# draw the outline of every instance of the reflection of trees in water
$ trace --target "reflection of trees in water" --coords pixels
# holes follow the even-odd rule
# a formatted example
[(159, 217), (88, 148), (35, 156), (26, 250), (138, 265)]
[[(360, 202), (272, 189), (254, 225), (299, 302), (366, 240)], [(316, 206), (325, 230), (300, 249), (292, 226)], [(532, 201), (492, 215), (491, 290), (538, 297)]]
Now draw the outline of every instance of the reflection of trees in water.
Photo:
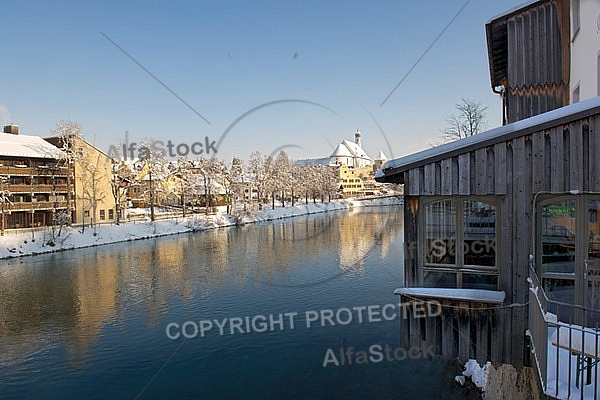
[[(15, 360), (22, 360), (64, 338), (68, 351), (76, 358), (85, 354), (107, 323), (118, 325), (139, 313), (135, 319), (147, 323), (150, 327), (160, 325), (160, 317), (166, 314), (174, 303), (199, 304), (206, 301), (206, 307), (219, 307), (213, 295), (226, 285), (242, 286), (252, 279), (258, 286), (264, 284), (301, 287), (325, 282), (350, 271), (360, 272), (364, 270), (364, 259), (375, 249), (381, 249), (381, 254), (388, 253), (391, 241), (402, 230), (402, 212), (390, 209), (365, 209), (348, 213), (312, 215), (277, 222), (166, 237), (155, 240), (131, 242), (35, 257), (25, 264), (22, 260), (10, 260), (0, 270), (0, 347), (4, 349), (3, 364)], [(330, 274), (323, 272), (323, 261), (330, 259), (340, 266), (332, 265)], [(307, 281), (302, 281), (295, 273), (305, 274)]]

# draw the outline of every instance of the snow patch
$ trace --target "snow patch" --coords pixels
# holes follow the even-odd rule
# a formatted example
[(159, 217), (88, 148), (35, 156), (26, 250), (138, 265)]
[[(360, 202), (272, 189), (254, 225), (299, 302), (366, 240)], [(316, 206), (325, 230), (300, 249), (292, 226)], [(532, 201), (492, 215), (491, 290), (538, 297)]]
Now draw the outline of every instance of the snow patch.
[(491, 369), (491, 364), (489, 361), (482, 367), (478, 365), (477, 360), (469, 359), (465, 365), (465, 370), (463, 371), (463, 375), (470, 378), (473, 383), (478, 387), (485, 391), (485, 388), (487, 383), (490, 367)]

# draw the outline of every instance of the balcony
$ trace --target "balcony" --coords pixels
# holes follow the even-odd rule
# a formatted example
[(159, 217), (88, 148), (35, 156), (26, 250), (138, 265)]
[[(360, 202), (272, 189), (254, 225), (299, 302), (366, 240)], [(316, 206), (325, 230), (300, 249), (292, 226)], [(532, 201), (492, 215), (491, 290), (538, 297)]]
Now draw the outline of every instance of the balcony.
[(67, 193), (67, 185), (65, 184), (60, 185), (42, 184), (33, 185), (25, 184), (12, 184), (6, 185), (6, 189), (12, 193), (50, 193), (54, 192), (59, 193)]
[(13, 212), (20, 211), (28, 211), (35, 210), (33, 211), (42, 210), (51, 210), (55, 207), (58, 209), (66, 209), (67, 205), (66, 201), (53, 202), (49, 201), (36, 201), (32, 202), (15, 202), (11, 204), (5, 204), (5, 211), (9, 211)]
[(68, 169), (65, 167), (35, 166), (34, 167), (22, 166), (4, 166), (0, 165), (0, 174), (4, 175), (19, 176), (57, 176), (66, 177), (68, 174)]

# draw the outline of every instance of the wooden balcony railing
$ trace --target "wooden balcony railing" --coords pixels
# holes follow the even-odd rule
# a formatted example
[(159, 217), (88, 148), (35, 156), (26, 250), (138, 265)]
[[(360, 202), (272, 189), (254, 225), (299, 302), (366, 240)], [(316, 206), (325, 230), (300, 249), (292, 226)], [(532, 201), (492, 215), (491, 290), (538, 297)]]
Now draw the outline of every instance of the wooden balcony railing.
[(67, 184), (60, 185), (42, 184), (33, 185), (25, 184), (16, 184), (12, 185), (10, 184), (4, 186), (4, 189), (9, 191), (12, 193), (50, 193), (54, 192), (59, 193), (67, 193)]
[(37, 201), (33, 202), (15, 202), (11, 204), (5, 204), (5, 211), (28, 211), (35, 210), (33, 211), (42, 210), (51, 210), (55, 207), (59, 209), (68, 207), (66, 201), (55, 202), (47, 201)]
[(32, 167), (24, 166), (25, 167), (9, 166), (0, 166), (0, 174), (4, 175), (21, 176), (62, 176), (66, 177), (68, 174), (68, 169), (65, 167), (36, 166)]

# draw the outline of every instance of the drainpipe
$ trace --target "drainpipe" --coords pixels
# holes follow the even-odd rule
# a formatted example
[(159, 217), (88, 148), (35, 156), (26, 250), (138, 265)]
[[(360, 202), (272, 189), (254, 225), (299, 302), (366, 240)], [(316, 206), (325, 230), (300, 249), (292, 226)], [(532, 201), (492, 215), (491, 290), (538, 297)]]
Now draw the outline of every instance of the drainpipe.
[[(506, 125), (507, 123), (506, 108), (506, 101), (505, 97), (506, 85), (502, 84), (498, 86), (493, 88), (492, 89), (493, 92), (500, 95), (501, 97), (501, 103), (502, 121), (502, 125)], [(506, 83), (506, 80), (504, 80), (503, 83)]]

